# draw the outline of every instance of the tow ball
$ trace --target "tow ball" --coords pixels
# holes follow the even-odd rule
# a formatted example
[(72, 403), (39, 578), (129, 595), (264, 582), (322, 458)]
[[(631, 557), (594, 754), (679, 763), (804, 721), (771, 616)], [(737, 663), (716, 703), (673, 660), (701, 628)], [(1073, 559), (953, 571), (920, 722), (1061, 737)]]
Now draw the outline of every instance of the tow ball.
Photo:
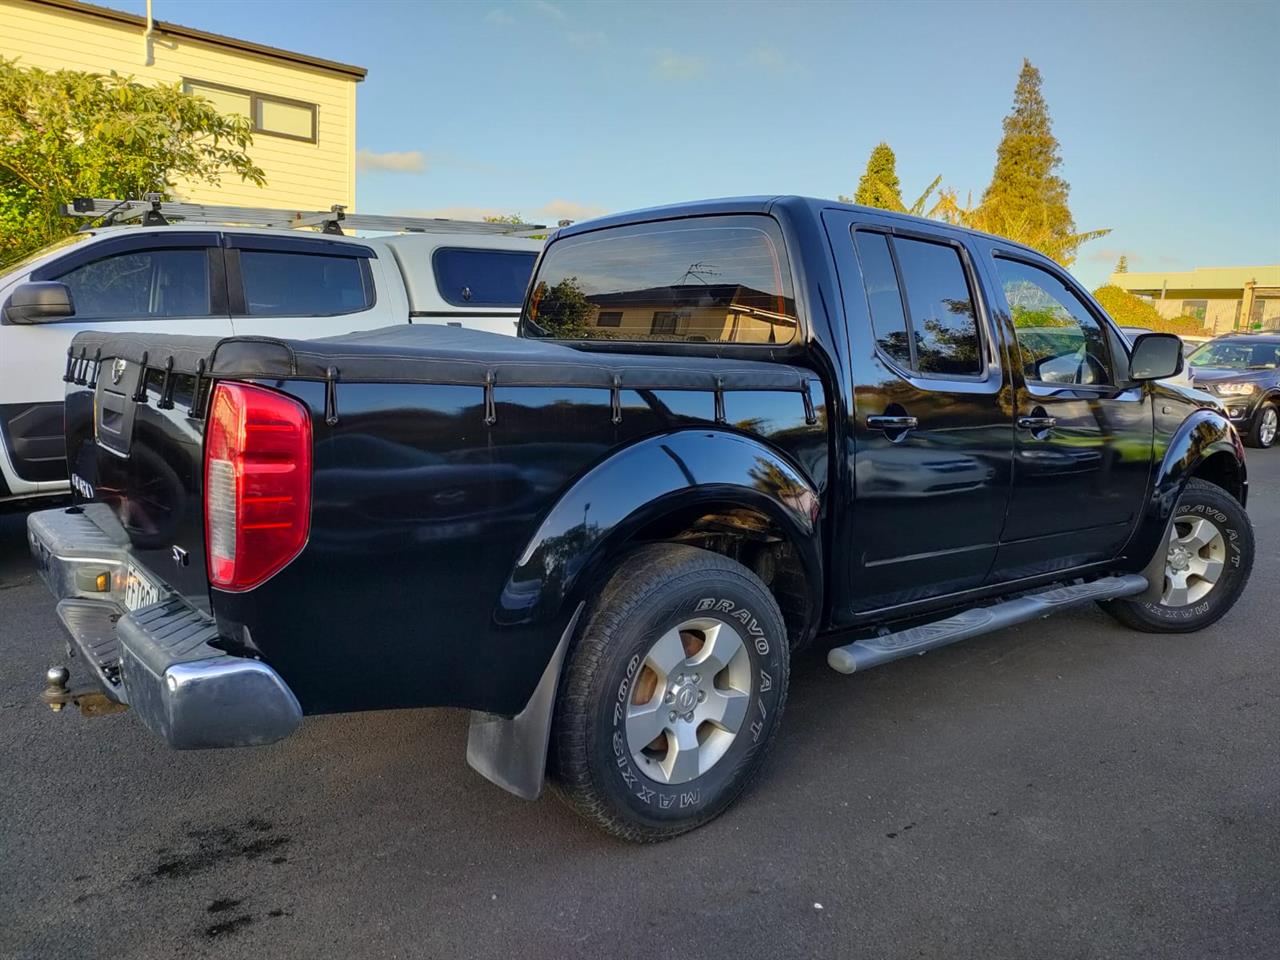
[(73, 704), (81, 710), (82, 715), (92, 717), (112, 714), (128, 710), (127, 705), (113, 700), (102, 691), (97, 689), (89, 689), (77, 691), (69, 690), (67, 685), (70, 675), (67, 668), (59, 666), (50, 668), (46, 673), (46, 685), (39, 698), (55, 712), (60, 712), (67, 703)]

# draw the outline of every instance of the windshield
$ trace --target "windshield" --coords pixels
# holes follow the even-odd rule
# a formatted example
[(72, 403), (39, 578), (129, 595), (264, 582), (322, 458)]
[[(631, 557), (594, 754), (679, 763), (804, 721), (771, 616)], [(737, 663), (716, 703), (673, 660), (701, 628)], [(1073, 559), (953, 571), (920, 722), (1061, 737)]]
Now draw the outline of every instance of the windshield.
[(1189, 362), (1194, 366), (1216, 367), (1230, 369), (1276, 369), (1280, 364), (1280, 337), (1275, 343), (1241, 340), (1214, 341), (1206, 344), (1190, 355)]
[(3, 274), (20, 273), (39, 260), (60, 249), (71, 246), (90, 238), (92, 234), (88, 232), (75, 233), (52, 242), (39, 250), (16, 262), (3, 267)]

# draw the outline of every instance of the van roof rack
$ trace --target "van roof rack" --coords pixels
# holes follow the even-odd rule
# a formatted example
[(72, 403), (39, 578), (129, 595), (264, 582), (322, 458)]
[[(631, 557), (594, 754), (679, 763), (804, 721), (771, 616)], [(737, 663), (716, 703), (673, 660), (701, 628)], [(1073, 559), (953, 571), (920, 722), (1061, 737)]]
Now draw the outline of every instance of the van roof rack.
[[(523, 237), (546, 233), (549, 227), (538, 224), (516, 224), (434, 218), (355, 214), (347, 214), (344, 206), (335, 204), (327, 211), (311, 212), (266, 208), (209, 205), (162, 200), (159, 194), (148, 193), (143, 200), (76, 198), (69, 204), (61, 204), (62, 215), (104, 220), (104, 226), (139, 220), (143, 226), (162, 226), (175, 222), (283, 228), (319, 228), (322, 233), (342, 235), (344, 229), (407, 233), (449, 233), (503, 235)], [(561, 221), (559, 226), (567, 226), (570, 221)]]

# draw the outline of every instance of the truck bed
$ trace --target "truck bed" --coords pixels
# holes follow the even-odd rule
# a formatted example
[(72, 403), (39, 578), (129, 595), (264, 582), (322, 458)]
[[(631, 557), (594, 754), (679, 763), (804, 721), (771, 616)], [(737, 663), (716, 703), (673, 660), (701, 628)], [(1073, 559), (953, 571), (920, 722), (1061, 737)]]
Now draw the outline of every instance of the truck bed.
[(521, 339), (456, 327), (423, 324), (393, 326), (314, 340), (284, 339), (249, 336), (222, 338), (174, 335), (118, 334), (87, 332), (77, 335), (72, 346), (73, 361), (87, 363), (117, 358), (163, 371), (172, 357), (174, 372), (230, 379), (334, 379), (348, 382), (427, 383), (482, 386), (489, 384), (532, 386), (717, 390), (801, 390), (813, 373), (800, 368), (764, 361), (586, 351), (543, 340)]

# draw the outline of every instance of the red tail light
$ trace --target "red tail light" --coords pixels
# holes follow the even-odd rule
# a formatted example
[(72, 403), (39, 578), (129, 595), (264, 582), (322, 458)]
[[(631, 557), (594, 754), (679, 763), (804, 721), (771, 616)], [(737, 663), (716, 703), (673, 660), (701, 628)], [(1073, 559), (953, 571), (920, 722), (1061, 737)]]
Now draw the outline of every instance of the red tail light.
[(205, 451), (205, 516), (208, 568), (212, 585), (226, 590), (243, 591), (258, 585), (286, 566), (301, 550), (308, 537), (311, 508), (311, 420), (308, 410), (296, 400), (271, 390), (238, 383), (217, 383), (209, 405)]

